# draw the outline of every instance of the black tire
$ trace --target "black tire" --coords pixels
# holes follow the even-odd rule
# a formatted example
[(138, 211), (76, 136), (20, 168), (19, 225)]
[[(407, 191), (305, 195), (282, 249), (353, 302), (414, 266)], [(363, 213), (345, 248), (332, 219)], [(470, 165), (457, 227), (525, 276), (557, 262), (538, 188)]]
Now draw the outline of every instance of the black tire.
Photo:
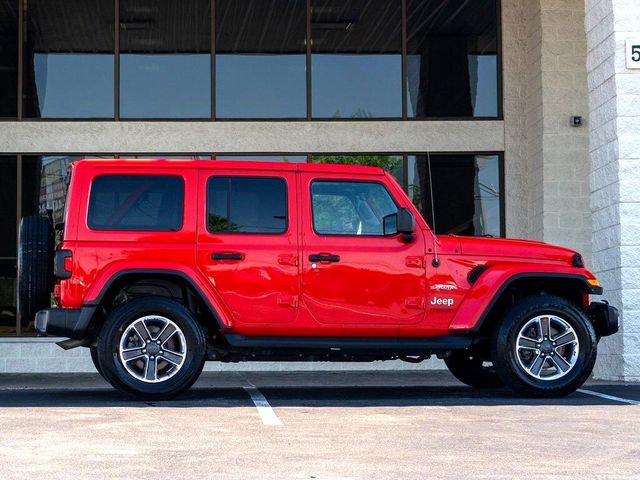
[(444, 359), (446, 365), (453, 376), (463, 383), (474, 388), (499, 388), (504, 386), (493, 366), (484, 366), (484, 360), (476, 355), (472, 352), (464, 350), (452, 351), (450, 356)]
[[(97, 343), (98, 364), (101, 368), (103, 376), (113, 387), (124, 394), (145, 400), (165, 400), (176, 396), (189, 389), (198, 378), (204, 366), (206, 358), (206, 340), (204, 332), (189, 310), (179, 303), (165, 297), (149, 296), (131, 300), (117, 307), (108, 317), (98, 336)], [(181, 330), (186, 344), (183, 364), (172, 377), (158, 383), (147, 383), (128, 372), (120, 358), (119, 348), (120, 342), (128, 327), (144, 316), (161, 316), (171, 321)], [(145, 357), (142, 362), (148, 361), (149, 357)]]
[[(530, 397), (559, 397), (575, 392), (589, 377), (595, 364), (597, 353), (597, 337), (592, 324), (581, 310), (564, 298), (548, 295), (537, 295), (525, 298), (512, 306), (505, 314), (502, 321), (494, 333), (492, 341), (492, 357), (498, 376), (507, 387), (519, 394)], [(574, 330), (578, 343), (577, 354), (573, 366), (558, 379), (540, 379), (527, 372), (516, 355), (515, 351), (519, 332), (530, 321), (541, 315), (554, 315), (564, 321)], [(541, 349), (531, 351), (532, 358), (537, 358), (538, 352), (543, 353)], [(542, 365), (550, 365), (551, 359), (542, 360)], [(545, 355), (558, 355), (554, 349), (553, 352)]]
[(101, 367), (99, 363), (97, 348), (98, 347), (90, 347), (90, 353), (91, 359), (97, 372), (104, 378), (105, 378)]
[(52, 288), (54, 283), (53, 270), (55, 240), (54, 232), (49, 219), (39, 216), (27, 216), (20, 221), (18, 252), (18, 308), (21, 318), (21, 325), (26, 326), (34, 320), (36, 312), (43, 309), (50, 308)]

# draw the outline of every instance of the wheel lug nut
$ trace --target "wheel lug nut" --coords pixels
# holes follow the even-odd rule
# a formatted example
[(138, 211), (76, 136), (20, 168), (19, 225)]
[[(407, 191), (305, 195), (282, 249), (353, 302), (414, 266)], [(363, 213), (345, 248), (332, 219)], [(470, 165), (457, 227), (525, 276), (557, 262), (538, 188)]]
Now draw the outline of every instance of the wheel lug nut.
[(159, 355), (162, 355), (163, 353), (163, 351), (159, 351)]
[(555, 342), (553, 342), (553, 346), (556, 346), (558, 344)]
[(538, 344), (536, 346), (537, 348), (541, 348), (539, 347), (542, 345)]
[(149, 344), (150, 342), (150, 340), (146, 340), (146, 343)]
[(142, 353), (146, 353), (146, 349), (142, 349)]
[(160, 340), (157, 340), (156, 342), (159, 346), (161, 342), (160, 341)]
[(152, 360), (154, 360), (155, 357), (153, 355), (149, 358)]

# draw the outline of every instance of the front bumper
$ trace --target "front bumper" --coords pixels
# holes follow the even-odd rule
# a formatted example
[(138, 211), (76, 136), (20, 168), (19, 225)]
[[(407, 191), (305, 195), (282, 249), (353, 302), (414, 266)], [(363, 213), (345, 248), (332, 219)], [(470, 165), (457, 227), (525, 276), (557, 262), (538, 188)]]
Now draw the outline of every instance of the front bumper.
[(36, 331), (39, 335), (64, 337), (74, 339), (81, 339), (85, 337), (94, 313), (97, 307), (84, 307), (80, 309), (72, 309), (56, 308), (38, 311), (35, 318), (35, 325)]
[(603, 302), (592, 302), (585, 312), (592, 322), (597, 333), (598, 337), (608, 336), (618, 332), (619, 326), (618, 318), (619, 318), (618, 310), (605, 301)]

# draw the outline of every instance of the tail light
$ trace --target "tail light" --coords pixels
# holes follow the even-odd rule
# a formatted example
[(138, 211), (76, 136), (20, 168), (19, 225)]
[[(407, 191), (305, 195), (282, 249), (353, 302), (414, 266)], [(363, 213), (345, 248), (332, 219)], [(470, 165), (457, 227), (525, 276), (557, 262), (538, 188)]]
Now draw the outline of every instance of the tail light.
[(57, 279), (66, 279), (71, 277), (72, 273), (72, 252), (69, 250), (57, 250), (55, 253), (54, 270), (54, 274)]

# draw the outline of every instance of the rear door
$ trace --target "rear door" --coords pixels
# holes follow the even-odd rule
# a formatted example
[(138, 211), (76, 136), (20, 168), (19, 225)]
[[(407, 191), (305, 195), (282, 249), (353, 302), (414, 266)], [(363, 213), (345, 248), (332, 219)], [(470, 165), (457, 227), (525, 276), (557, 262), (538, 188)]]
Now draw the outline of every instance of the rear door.
[(347, 324), (355, 326), (414, 324), (423, 321), (425, 313), (426, 274), (424, 260), (425, 245), (422, 231), (416, 227), (415, 238), (411, 243), (405, 243), (400, 235), (384, 235), (382, 224), (384, 216), (397, 212), (399, 202), (382, 182), (383, 177), (367, 176), (347, 180), (341, 175), (324, 174), (320, 177), (307, 173), (301, 173), (301, 192), (303, 213), (302, 294), (304, 305), (318, 322), (326, 324)]
[(295, 321), (298, 311), (299, 280), (298, 275), (298, 225), (295, 213), (296, 185), (294, 172), (259, 172), (216, 169), (199, 173), (199, 207), (202, 213), (198, 220), (198, 236), (197, 259), (199, 266), (219, 294), (233, 316), (233, 321), (245, 324), (260, 323), (285, 323)]

